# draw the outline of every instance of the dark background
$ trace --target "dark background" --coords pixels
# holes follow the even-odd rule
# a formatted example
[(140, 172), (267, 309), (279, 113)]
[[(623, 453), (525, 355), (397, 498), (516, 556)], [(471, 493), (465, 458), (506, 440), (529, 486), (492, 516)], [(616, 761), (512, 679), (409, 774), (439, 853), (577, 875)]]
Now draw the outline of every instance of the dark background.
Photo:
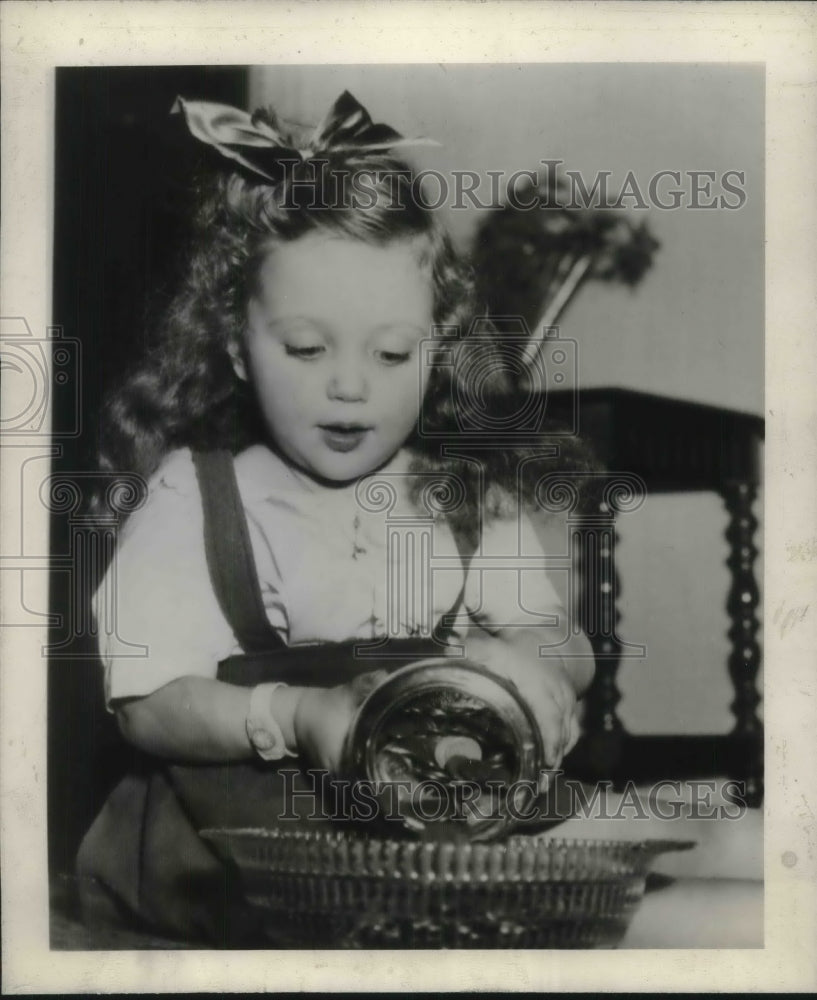
[[(54, 460), (53, 472), (70, 474), (95, 468), (100, 406), (104, 395), (141, 351), (152, 322), (170, 293), (183, 249), (191, 176), (201, 155), (181, 131), (180, 116), (168, 114), (177, 96), (245, 106), (248, 76), (245, 67), (172, 67), (59, 68), (56, 72), (54, 282), (52, 323), (81, 344), (79, 368), (68, 387), (53, 386), (54, 433), (71, 426), (77, 386), (82, 433), (61, 441), (61, 452)], [(54, 644), (69, 640), (73, 657), (51, 658), (48, 677), (48, 764), (49, 862), (52, 873), (71, 870), (79, 841), (128, 761), (125, 746), (103, 704), (102, 665), (95, 657), (96, 641), (76, 632), (70, 604), (73, 596), (87, 601), (94, 581), (72, 582), (72, 574), (52, 574), (51, 611), (56, 617), (49, 641)], [(68, 552), (71, 536), (69, 516), (57, 513), (52, 519), (51, 555)], [(78, 585), (87, 592), (71, 593)]]

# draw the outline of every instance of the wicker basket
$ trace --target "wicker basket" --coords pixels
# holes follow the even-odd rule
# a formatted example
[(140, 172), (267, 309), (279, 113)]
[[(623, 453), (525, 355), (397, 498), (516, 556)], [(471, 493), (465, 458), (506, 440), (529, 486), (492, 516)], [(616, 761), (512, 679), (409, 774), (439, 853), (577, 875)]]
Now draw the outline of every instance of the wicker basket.
[(240, 869), (248, 902), (264, 913), (265, 936), (277, 947), (335, 948), (611, 948), (617, 946), (642, 898), (650, 862), (661, 852), (689, 848), (695, 842), (666, 840), (628, 841), (559, 840), (540, 836), (515, 836), (494, 844), (403, 841), (341, 831), (247, 830), (205, 830), (202, 834)]

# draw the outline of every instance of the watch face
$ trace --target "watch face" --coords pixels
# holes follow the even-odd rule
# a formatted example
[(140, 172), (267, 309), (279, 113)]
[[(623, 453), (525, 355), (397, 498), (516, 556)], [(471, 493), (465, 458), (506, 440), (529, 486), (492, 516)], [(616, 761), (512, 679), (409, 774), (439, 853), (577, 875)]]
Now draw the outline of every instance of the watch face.
[(276, 746), (276, 738), (274, 734), (262, 728), (254, 728), (251, 733), (251, 740), (254, 746), (258, 750), (269, 750)]
[(277, 734), (265, 726), (258, 726), (248, 719), (247, 724), (247, 733), (252, 746), (260, 757), (265, 760), (276, 759), (285, 755), (285, 747), (283, 734)]
[(278, 760), (286, 756), (296, 756), (287, 750), (285, 738), (270, 709), (269, 696), (279, 685), (260, 685), (253, 690), (246, 725), (246, 729), (249, 740), (258, 755), (264, 760)]

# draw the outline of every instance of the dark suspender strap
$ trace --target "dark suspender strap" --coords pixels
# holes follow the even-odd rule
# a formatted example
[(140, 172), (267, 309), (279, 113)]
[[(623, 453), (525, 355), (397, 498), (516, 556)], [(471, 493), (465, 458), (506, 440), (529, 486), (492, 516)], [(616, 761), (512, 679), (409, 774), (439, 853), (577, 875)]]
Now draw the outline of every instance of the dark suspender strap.
[(238, 487), (232, 456), (228, 451), (194, 452), (193, 457), (203, 503), (205, 552), (212, 584), (221, 609), (245, 652), (252, 653), (282, 648), (284, 644), (278, 633), (270, 624), (263, 605), (245, 514)]

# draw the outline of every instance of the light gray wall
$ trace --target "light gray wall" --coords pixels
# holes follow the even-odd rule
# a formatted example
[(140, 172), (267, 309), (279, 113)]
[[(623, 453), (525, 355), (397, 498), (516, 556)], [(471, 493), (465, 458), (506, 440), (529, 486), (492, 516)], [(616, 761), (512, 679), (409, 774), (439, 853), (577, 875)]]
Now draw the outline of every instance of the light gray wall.
[[(621, 386), (758, 413), (763, 413), (763, 256), (764, 80), (762, 66), (607, 64), (262, 67), (250, 71), (250, 105), (271, 104), (285, 117), (316, 123), (341, 91), (348, 88), (377, 121), (385, 121), (405, 134), (439, 138), (445, 146), (413, 153), (417, 165), (446, 172), (455, 169), (512, 171), (537, 168), (541, 158), (559, 158), (590, 181), (598, 171), (611, 170), (614, 191), (631, 170), (643, 190), (658, 170), (745, 172), (746, 203), (738, 210), (633, 211), (633, 219), (645, 218), (662, 245), (653, 269), (637, 290), (589, 283), (562, 320), (562, 335), (577, 339), (580, 351), (579, 380), (583, 386)], [(648, 646), (647, 660), (625, 661), (620, 675), (622, 719), (634, 731), (722, 732), (730, 727), (725, 601), (728, 585), (725, 511), (715, 495), (652, 496), (639, 513), (620, 525), (621, 637)], [(448, 224), (459, 245), (466, 248), (479, 216), (476, 209), (448, 212)]]

